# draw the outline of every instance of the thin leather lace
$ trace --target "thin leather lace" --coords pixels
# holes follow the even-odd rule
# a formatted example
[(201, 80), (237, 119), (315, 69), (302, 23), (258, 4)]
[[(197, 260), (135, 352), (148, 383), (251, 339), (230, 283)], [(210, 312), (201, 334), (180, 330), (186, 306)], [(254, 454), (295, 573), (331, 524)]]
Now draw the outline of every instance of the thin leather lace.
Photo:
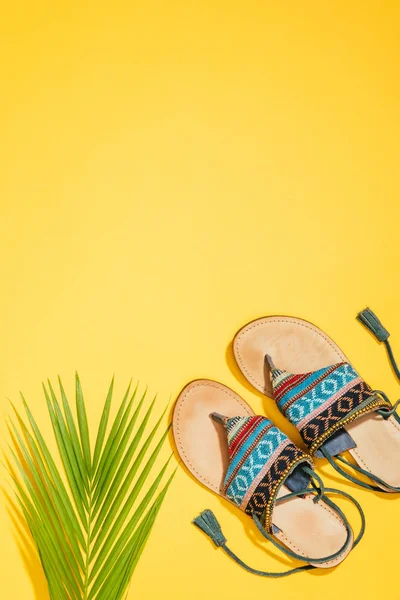
[[(355, 464), (350, 462), (340, 455), (333, 457), (321, 446), (320, 450), (324, 456), (338, 473), (350, 481), (362, 487), (373, 491), (382, 492), (400, 492), (400, 487), (392, 486), (377, 476), (363, 468)], [(379, 342), (384, 343), (393, 371), (398, 380), (400, 381), (400, 370), (395, 359), (394, 354), (388, 339), (390, 334), (370, 308), (366, 308), (357, 315), (357, 318), (362, 324), (374, 337)], [(396, 401), (393, 407), (385, 392), (378, 390), (374, 390), (374, 394), (382, 397), (392, 408), (380, 408), (375, 412), (385, 419), (387, 419), (392, 416), (400, 423), (400, 417), (397, 411), (400, 404), (400, 399)], [(342, 467), (339, 462), (356, 472), (366, 477), (378, 485), (373, 485), (354, 476)]]
[[(391, 485), (369, 471), (349, 461), (340, 455), (333, 457), (322, 447), (319, 449), (331, 465), (337, 472), (348, 480), (364, 488), (377, 492), (389, 493), (400, 492), (400, 487), (394, 486)], [(391, 403), (386, 393), (380, 390), (373, 390), (373, 393), (382, 397), (385, 401), (393, 407), (391, 409), (383, 408), (374, 411), (385, 419), (386, 419), (393, 415), (399, 423), (400, 422), (400, 418), (397, 412), (397, 409), (400, 404), (400, 399), (392, 406)], [(354, 471), (368, 478), (372, 481), (379, 485), (373, 485), (354, 476), (339, 465), (337, 461), (338, 461)]]
[[(277, 578), (284, 577), (299, 572), (316, 568), (318, 564), (332, 561), (346, 551), (351, 544), (354, 548), (364, 535), (365, 527), (365, 516), (359, 503), (349, 494), (333, 488), (325, 488), (321, 479), (311, 468), (303, 466), (304, 471), (310, 476), (310, 486), (296, 492), (291, 492), (278, 498), (274, 504), (277, 505), (292, 498), (315, 494), (314, 503), (323, 502), (337, 512), (342, 520), (346, 529), (346, 541), (338, 551), (329, 556), (321, 558), (313, 558), (298, 554), (278, 542), (274, 536), (266, 531), (259, 518), (253, 513), (253, 519), (261, 534), (285, 554), (291, 558), (314, 563), (301, 566), (281, 572), (268, 572), (254, 569), (245, 563), (226, 545), (226, 541), (219, 524), (213, 513), (209, 510), (204, 511), (192, 522), (210, 537), (218, 547), (222, 548), (224, 552), (247, 571), (258, 576)], [(331, 500), (327, 497), (325, 492), (336, 494), (350, 500), (356, 507), (361, 517), (361, 525), (359, 533), (354, 541), (351, 527), (342, 510)]]

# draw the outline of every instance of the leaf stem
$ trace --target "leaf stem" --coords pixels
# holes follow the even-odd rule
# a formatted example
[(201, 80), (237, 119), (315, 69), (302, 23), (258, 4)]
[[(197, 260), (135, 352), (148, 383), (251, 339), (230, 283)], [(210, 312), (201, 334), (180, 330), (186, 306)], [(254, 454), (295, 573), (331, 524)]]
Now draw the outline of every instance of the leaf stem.
[(93, 491), (91, 487), (90, 491), (89, 500), (88, 527), (87, 532), (86, 550), (86, 554), (84, 576), (84, 593), (83, 600), (88, 600), (89, 584), (89, 570), (90, 548), (91, 531), (92, 519), (92, 512), (93, 508), (92, 501), (92, 493)]

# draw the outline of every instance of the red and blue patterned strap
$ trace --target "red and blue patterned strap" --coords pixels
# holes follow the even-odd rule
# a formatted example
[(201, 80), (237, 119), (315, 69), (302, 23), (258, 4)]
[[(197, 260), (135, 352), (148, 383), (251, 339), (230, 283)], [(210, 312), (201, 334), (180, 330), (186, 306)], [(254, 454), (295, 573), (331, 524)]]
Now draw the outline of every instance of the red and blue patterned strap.
[(307, 487), (310, 480), (310, 475), (305, 473), (301, 465), (312, 466), (311, 458), (291, 442), (291, 440), (268, 419), (262, 416), (239, 416), (230, 418), (213, 413), (212, 418), (224, 426), (227, 439), (229, 455), (229, 466), (224, 481), (224, 490), (226, 497), (242, 509), (247, 514), (258, 517), (269, 532), (271, 525), (271, 517), (274, 503), (280, 487), (285, 481), (293, 491)]
[(281, 411), (298, 429), (311, 455), (315, 454), (327, 440), (346, 425), (367, 412), (391, 407), (386, 398), (373, 391), (348, 362), (341, 362), (318, 370), (300, 374), (293, 374), (275, 367), (267, 355), (266, 359), (269, 363), (274, 396), (278, 407)]

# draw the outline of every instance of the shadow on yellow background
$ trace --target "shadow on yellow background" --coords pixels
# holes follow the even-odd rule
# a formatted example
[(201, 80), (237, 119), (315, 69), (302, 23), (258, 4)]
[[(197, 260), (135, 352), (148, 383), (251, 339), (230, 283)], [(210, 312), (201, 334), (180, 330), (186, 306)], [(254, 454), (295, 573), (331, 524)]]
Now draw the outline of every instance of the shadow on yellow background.
[[(0, 489), (1, 495), (11, 526), (11, 530), (23, 564), (26, 573), (29, 577), (32, 586), (33, 596), (34, 600), (45, 600), (49, 598), (47, 584), (38, 553), (28, 525), (13, 491), (13, 487), (11, 487), (9, 492), (4, 484)], [(18, 446), (12, 432), (8, 431), (12, 441), (12, 445), (29, 479), (31, 479), (30, 472), (21, 452), (18, 451)], [(9, 481), (17, 478), (17, 475), (14, 464), (6, 455), (4, 458), (4, 466), (7, 472), (10, 476)]]
[[(300, 439), (269, 400), (256, 393), (237, 372), (228, 345), (237, 329), (251, 319), (270, 314), (290, 314), (312, 321), (333, 337), (370, 385), (385, 390), (394, 401), (399, 392), (382, 350), (353, 318), (368, 303), (392, 332), (393, 346), (400, 351), (398, 266), (400, 262), (398, 156), (400, 83), (398, 78), (400, 13), (398, 1), (296, 2), (157, 0), (129, 2), (26, 2), (6, 5), (0, 24), (1, 67), (0, 130), (0, 403), (4, 422), (10, 411), (6, 397), (16, 402), (21, 388), (46, 436), (52, 436), (40, 382), (59, 373), (72, 391), (75, 368), (81, 374), (90, 422), (96, 425), (109, 379), (115, 371), (117, 391), (131, 375), (159, 393), (161, 404), (176, 396), (187, 381), (200, 377), (216, 379), (235, 389), (256, 411), (268, 415), (296, 441)], [(338, 481), (328, 466), (318, 463), (326, 481), (353, 493), (366, 510), (367, 528), (364, 540), (342, 565), (321, 575), (305, 573), (281, 580), (265, 580), (247, 574), (215, 548), (189, 523), (203, 508), (213, 509), (233, 550), (254, 567), (265, 570), (283, 569), (289, 562), (265, 545), (247, 518), (195, 482), (183, 468), (179, 469), (138, 567), (128, 597), (143, 600), (238, 600), (256, 597), (319, 600), (398, 597), (399, 498), (385, 498)], [(0, 505), (0, 595), (3, 600), (45, 600), (44, 581), (28, 534), (7, 497)], [(356, 515), (345, 506), (356, 528)]]
[(32, 597), (36, 600), (45, 600), (49, 598), (46, 580), (35, 545), (25, 519), (21, 511), (19, 510), (15, 501), (7, 492), (3, 490), (3, 494), (6, 502), (6, 510), (13, 528), (13, 533), (26, 573), (31, 581), (33, 594)]

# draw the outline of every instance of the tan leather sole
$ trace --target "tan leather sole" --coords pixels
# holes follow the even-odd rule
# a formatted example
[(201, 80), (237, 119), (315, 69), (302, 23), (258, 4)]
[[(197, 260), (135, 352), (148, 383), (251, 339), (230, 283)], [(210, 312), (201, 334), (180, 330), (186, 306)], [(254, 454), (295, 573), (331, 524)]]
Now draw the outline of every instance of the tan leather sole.
[[(254, 414), (249, 405), (228, 387), (211, 380), (197, 380), (188, 384), (182, 391), (175, 404), (173, 419), (173, 432), (176, 445), (181, 458), (188, 469), (200, 482), (214, 492), (224, 497), (223, 483), (228, 464), (228, 452), (225, 434), (221, 426), (210, 418), (210, 413), (215, 412), (229, 416), (245, 416)], [(346, 529), (339, 515), (332, 509), (322, 503), (313, 504), (314, 496), (310, 494), (303, 498), (292, 498), (275, 507), (272, 516), (273, 524), (281, 530), (275, 534), (276, 538), (296, 553), (315, 558), (321, 558), (332, 555), (342, 547), (346, 540)], [(335, 560), (315, 565), (319, 567), (328, 568), (338, 565), (350, 553), (351, 545)], [(282, 486), (278, 495), (284, 495), (290, 492), (287, 487)]]
[[(291, 373), (303, 373), (319, 369), (348, 359), (331, 338), (313, 324), (296, 317), (272, 316), (258, 319), (251, 322), (238, 331), (234, 339), (233, 346), (234, 354), (238, 365), (244, 375), (253, 386), (261, 392), (272, 398), (273, 394), (268, 371), (265, 367), (265, 354), (271, 355), (276, 366)], [(358, 464), (392, 486), (400, 487), (400, 425), (393, 416), (386, 420), (376, 413), (371, 413), (360, 418), (345, 427), (357, 445), (355, 449), (349, 451)]]

